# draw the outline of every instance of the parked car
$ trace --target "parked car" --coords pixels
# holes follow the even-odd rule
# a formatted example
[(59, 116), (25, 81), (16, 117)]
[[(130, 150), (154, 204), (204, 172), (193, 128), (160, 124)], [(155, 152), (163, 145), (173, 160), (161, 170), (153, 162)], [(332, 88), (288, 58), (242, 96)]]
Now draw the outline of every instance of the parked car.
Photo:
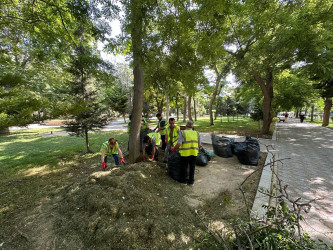
[[(280, 111), (277, 115), (278, 121), (280, 122), (282, 122), (280, 121), (285, 122), (285, 113), (287, 112), (281, 112)], [(288, 118), (294, 118), (294, 112), (288, 112), (287, 111), (288, 115)]]
[(278, 113), (277, 117), (279, 122), (283, 121), (284, 123), (285, 121), (285, 117), (284, 112), (279, 112), (281, 113)]

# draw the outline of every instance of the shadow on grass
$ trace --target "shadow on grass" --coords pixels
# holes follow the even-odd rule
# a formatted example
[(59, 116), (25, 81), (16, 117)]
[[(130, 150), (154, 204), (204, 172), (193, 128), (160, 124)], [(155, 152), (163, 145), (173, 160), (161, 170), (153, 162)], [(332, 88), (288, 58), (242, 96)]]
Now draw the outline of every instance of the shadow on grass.
[[(24, 131), (16, 132), (11, 135), (2, 137), (0, 139), (0, 174), (1, 178), (6, 178), (20, 171), (28, 168), (46, 166), (53, 168), (59, 166), (59, 164), (65, 160), (68, 161), (73, 159), (76, 154), (79, 160), (86, 151), (85, 137), (67, 136), (46, 138), (40, 137), (40, 135), (31, 129), (33, 131)], [(110, 137), (116, 137), (121, 145), (127, 145), (127, 134), (122, 132), (112, 131), (112, 133), (108, 132), (98, 132), (89, 134), (89, 142), (92, 152), (99, 152), (102, 144), (105, 141)]]

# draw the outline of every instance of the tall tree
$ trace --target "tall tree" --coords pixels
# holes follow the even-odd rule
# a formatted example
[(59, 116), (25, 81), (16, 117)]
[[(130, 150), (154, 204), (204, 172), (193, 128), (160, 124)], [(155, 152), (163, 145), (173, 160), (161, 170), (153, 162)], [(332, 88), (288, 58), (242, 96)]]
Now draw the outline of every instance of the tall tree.
[(193, 120), (192, 115), (191, 108), (191, 104), (192, 96), (191, 95), (189, 96), (188, 97), (187, 107), (188, 111), (188, 118), (189, 120)]
[(104, 126), (107, 119), (106, 117), (101, 115), (106, 111), (101, 99), (98, 95), (98, 91), (96, 88), (100, 83), (99, 75), (105, 73), (101, 70), (108, 66), (101, 59), (97, 57), (87, 45), (86, 46), (80, 45), (76, 49), (69, 66), (68, 71), (73, 77), (68, 83), (68, 94), (70, 99), (67, 103), (68, 107), (67, 106), (66, 114), (70, 120), (70, 121), (66, 123), (68, 125), (67, 129), (77, 135), (85, 135), (86, 149), (88, 153), (91, 152), (89, 142), (88, 132), (96, 128), (100, 128)]
[(126, 115), (128, 108), (128, 100), (126, 91), (120, 83), (119, 83), (112, 87), (113, 88), (106, 89), (106, 99), (105, 97), (107, 107), (109, 107), (114, 111), (119, 113), (123, 116), (125, 124), (126, 122)]
[(323, 117), (322, 126), (328, 126), (330, 121), (331, 110), (332, 108), (333, 88), (333, 79), (331, 79), (329, 80), (323, 81), (315, 85), (316, 88), (320, 90), (320, 93), (321, 95), (324, 100), (324, 112)]
[[(200, 17), (202, 30), (206, 27), (218, 27), (211, 31), (216, 33), (221, 37), (220, 44), (216, 45), (216, 39), (212, 39), (211, 46), (222, 48), (230, 54), (229, 62), (233, 67), (233, 71), (239, 79), (243, 80), (254, 79), (260, 88), (263, 96), (263, 120), (262, 133), (268, 133), (272, 119), (271, 109), (274, 92), (274, 85), (276, 76), (285, 69), (289, 69), (296, 61), (304, 57), (303, 49), (313, 42), (323, 21), (324, 14), (329, 12), (331, 4), (326, 1), (318, 1), (314, 2), (310, 0), (300, 1), (263, 1), (252, 0), (248, 1), (235, 1), (228, 5), (226, 1), (210, 1), (206, 3), (200, 1), (198, 13), (201, 13)], [(213, 12), (209, 17), (203, 13)], [(220, 30), (218, 26), (226, 28)], [(223, 57), (224, 53), (220, 55)]]

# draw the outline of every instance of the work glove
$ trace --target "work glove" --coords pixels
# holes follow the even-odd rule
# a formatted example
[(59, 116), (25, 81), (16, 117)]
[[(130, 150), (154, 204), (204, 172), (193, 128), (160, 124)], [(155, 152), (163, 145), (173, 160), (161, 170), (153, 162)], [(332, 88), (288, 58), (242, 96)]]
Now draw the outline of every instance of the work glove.
[(154, 156), (153, 155), (150, 159), (150, 161), (153, 161), (154, 160)]
[(123, 163), (125, 163), (124, 158), (122, 158), (119, 160)]
[(144, 157), (143, 156), (142, 161), (146, 161), (146, 158)]
[(105, 170), (106, 166), (107, 168), (107, 163), (103, 162), (102, 165), (102, 170)]
[(173, 147), (171, 147), (171, 152), (175, 152), (175, 148)]

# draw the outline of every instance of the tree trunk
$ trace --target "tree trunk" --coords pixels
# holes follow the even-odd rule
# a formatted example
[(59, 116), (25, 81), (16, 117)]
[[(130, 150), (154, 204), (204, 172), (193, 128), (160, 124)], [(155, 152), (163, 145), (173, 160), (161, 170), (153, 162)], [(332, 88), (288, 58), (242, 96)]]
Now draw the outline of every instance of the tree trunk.
[(263, 105), (263, 115), (262, 134), (269, 134), (270, 126), (272, 121), (271, 110), (271, 106), (273, 95), (273, 73), (269, 70), (268, 69), (266, 73), (266, 77), (265, 81), (258, 75), (254, 75), (254, 77), (256, 81), (259, 85), (262, 91), (264, 96)]
[(88, 136), (88, 129), (86, 128), (84, 129), (85, 133), (85, 137), (86, 145), (87, 153), (90, 153), (91, 152), (90, 149), (89, 141)]
[(178, 101), (179, 93), (177, 93), (176, 98), (176, 102), (177, 116), (177, 121), (179, 121), (179, 110)]
[(142, 65), (142, 56), (143, 52), (142, 45), (143, 20), (145, 13), (143, 13), (142, 3), (140, 1), (136, 1), (132, 0), (130, 3), (131, 17), (130, 17), (132, 26), (131, 35), (132, 41), (133, 63), (134, 68), (133, 72), (134, 76), (134, 91), (133, 102), (132, 117), (130, 126), (129, 143), (129, 162), (133, 163), (137, 162), (140, 158), (140, 134), (141, 118), (143, 107), (144, 85), (143, 73), (141, 63)]
[(183, 122), (186, 122), (186, 111), (187, 107), (186, 102), (186, 95), (184, 95), (184, 102), (183, 117)]
[(170, 108), (169, 107), (169, 99), (167, 95), (166, 96), (166, 121), (170, 120), (169, 119)]
[(158, 113), (162, 114), (163, 112), (163, 100), (162, 98), (160, 103), (158, 100), (158, 96), (155, 97), (155, 98), (158, 111)]
[(191, 101), (192, 97), (190, 94), (188, 97), (188, 119), (192, 121), (193, 121), (192, 117), (191, 106)]
[(324, 102), (325, 106), (324, 107), (324, 112), (323, 117), (322, 126), (328, 126), (329, 124), (330, 117), (330, 113), (332, 106), (332, 98), (326, 98)]
[(212, 111), (214, 100), (215, 102), (216, 96), (217, 94), (219, 89), (220, 83), (222, 76), (223, 75), (219, 73), (215, 64), (215, 68), (216, 78), (217, 76), (215, 83), (215, 88), (209, 104), (209, 109), (210, 121), (210, 125), (214, 125), (213, 116), (213, 111)]
[(143, 95), (144, 89), (143, 72), (138, 66), (134, 68), (134, 90), (133, 105), (132, 114), (130, 127), (129, 144), (129, 159), (130, 163), (134, 163), (138, 161), (140, 158), (140, 133), (141, 117), (143, 106)]
[(197, 116), (196, 107), (196, 103), (195, 98), (193, 98), (194, 106), (194, 111), (195, 121), (197, 121)]
[(126, 123), (126, 113), (123, 113), (124, 123)]
[(311, 108), (311, 122), (313, 122), (314, 112), (314, 105), (312, 105)]

